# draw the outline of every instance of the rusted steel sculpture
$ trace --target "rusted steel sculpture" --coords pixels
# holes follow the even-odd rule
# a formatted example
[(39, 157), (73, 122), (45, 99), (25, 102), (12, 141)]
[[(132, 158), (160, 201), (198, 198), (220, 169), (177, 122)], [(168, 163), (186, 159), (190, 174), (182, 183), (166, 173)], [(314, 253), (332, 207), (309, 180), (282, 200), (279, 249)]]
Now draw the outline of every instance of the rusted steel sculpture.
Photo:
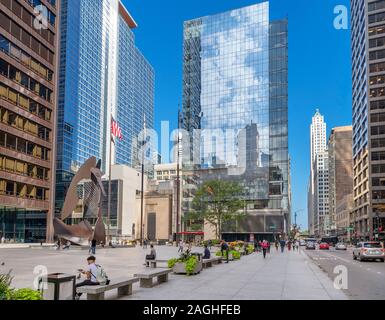
[[(60, 238), (65, 239), (77, 245), (88, 245), (90, 240), (96, 240), (98, 243), (105, 242), (106, 236), (105, 226), (103, 222), (101, 209), (102, 197), (106, 195), (102, 182), (101, 161), (97, 162), (95, 157), (91, 157), (82, 165), (74, 177), (67, 192), (61, 214), (61, 218), (55, 218), (53, 224), (56, 236)], [(83, 180), (90, 180), (91, 186), (87, 193), (85, 193), (83, 198), (84, 208), (84, 214), (97, 216), (97, 220), (94, 229), (86, 219), (75, 225), (68, 225), (64, 223), (65, 219), (71, 216), (80, 199), (77, 192), (77, 185)]]

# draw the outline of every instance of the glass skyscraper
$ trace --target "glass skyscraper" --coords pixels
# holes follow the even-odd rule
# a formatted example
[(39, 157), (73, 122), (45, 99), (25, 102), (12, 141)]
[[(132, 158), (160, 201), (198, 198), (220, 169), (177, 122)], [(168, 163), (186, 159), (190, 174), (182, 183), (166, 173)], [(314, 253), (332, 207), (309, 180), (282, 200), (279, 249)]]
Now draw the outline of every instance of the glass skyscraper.
[[(188, 213), (196, 184), (209, 179), (228, 179), (237, 181), (243, 186), (246, 203), (246, 219), (225, 226), (223, 237), (228, 240), (237, 239), (249, 240), (253, 237), (271, 237), (275, 234), (287, 232), (290, 216), (288, 176), (289, 172), (288, 147), (288, 59), (287, 20), (269, 21), (269, 2), (263, 2), (258, 4), (214, 15), (186, 21), (184, 25), (183, 121), (183, 128), (189, 132), (189, 154), (184, 164), (184, 188), (183, 211)], [(188, 222), (185, 226), (186, 232), (192, 227)]]
[(123, 139), (112, 146), (112, 164), (136, 165), (137, 143), (131, 143), (143, 129), (143, 119), (146, 118), (147, 128), (153, 128), (154, 90), (154, 70), (135, 45), (132, 29), (137, 27), (136, 23), (119, 0), (62, 0), (61, 5), (61, 48), (59, 85), (56, 183), (56, 213), (60, 212), (67, 188), (75, 172), (89, 157), (94, 156), (102, 161), (102, 170), (108, 173), (111, 124), (111, 116), (117, 121), (123, 133)]
[(119, 43), (118, 64), (118, 83), (117, 112), (117, 119), (124, 134), (124, 139), (116, 144), (116, 164), (126, 164), (132, 167), (137, 167), (139, 159), (137, 144), (133, 143), (137, 137), (138, 133), (143, 129), (143, 122), (146, 121), (146, 128), (153, 128), (154, 124), (154, 114), (153, 110), (154, 102), (154, 70), (137, 47), (135, 45), (135, 38), (130, 26), (126, 22), (123, 16), (119, 16), (119, 35), (118, 39)]

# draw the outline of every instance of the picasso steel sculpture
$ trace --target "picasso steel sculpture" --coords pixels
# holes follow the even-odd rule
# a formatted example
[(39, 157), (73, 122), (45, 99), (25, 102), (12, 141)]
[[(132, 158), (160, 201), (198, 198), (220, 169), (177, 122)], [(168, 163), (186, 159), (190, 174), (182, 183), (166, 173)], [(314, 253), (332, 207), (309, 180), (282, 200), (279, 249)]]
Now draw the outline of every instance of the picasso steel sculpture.
[[(106, 236), (105, 226), (103, 222), (101, 206), (102, 200), (106, 195), (102, 182), (101, 161), (97, 162), (95, 157), (91, 157), (82, 165), (73, 178), (67, 192), (62, 210), (60, 219), (55, 218), (53, 222), (54, 230), (57, 237), (68, 240), (74, 244), (81, 245), (88, 245), (89, 241), (94, 240), (98, 243), (105, 242)], [(78, 183), (85, 180), (88, 186), (85, 190), (82, 196), (84, 208), (84, 217), (90, 216), (97, 217), (96, 223), (94, 229), (86, 219), (75, 225), (68, 225), (64, 223), (65, 219), (71, 216), (80, 199), (78, 192)]]

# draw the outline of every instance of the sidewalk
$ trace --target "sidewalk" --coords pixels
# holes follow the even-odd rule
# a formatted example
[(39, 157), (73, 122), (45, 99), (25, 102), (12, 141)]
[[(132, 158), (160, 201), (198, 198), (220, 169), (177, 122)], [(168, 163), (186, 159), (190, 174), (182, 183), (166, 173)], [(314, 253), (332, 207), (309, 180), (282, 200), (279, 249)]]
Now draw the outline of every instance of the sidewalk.
[(150, 289), (144, 289), (134, 284), (134, 294), (123, 299), (138, 300), (236, 300), (298, 300), (302, 299), (313, 300), (347, 300), (347, 296), (339, 290), (334, 289), (332, 281), (303, 253), (295, 252), (276, 253), (275, 248), (265, 261), (260, 253), (242, 257), (241, 261), (236, 261), (206, 269), (199, 275), (190, 277), (171, 274), (169, 282)]

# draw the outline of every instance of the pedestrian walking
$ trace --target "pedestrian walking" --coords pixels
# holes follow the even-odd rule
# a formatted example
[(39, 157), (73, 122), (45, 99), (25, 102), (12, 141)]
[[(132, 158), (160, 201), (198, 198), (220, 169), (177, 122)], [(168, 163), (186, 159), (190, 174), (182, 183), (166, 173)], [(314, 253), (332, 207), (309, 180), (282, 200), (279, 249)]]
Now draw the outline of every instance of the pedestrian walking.
[(263, 255), (264, 260), (266, 257), (266, 256), (268, 249), (269, 244), (268, 243), (266, 240), (263, 240), (262, 245), (261, 243)]
[(283, 253), (285, 248), (286, 243), (285, 240), (281, 240), (280, 243), (281, 249), (281, 253)]
[(184, 248), (184, 244), (182, 240), (179, 241), (179, 246), (178, 253), (183, 253)]
[(279, 249), (279, 242), (277, 241), (275, 241), (275, 246), (277, 253)]
[(270, 254), (271, 245), (269, 241), (267, 241), (267, 253)]
[(289, 240), (287, 245), (288, 247), (288, 251), (291, 251), (291, 248), (292, 244), (290, 240)]
[(221, 253), (223, 258), (224, 254), (225, 252), (226, 254), (226, 263), (229, 263), (229, 247), (227, 243), (223, 240), (221, 242)]
[(97, 242), (94, 238), (91, 242), (91, 251), (94, 256), (96, 253), (96, 246)]
[(208, 249), (211, 250), (212, 245), (212, 241), (210, 240), (208, 240)]

